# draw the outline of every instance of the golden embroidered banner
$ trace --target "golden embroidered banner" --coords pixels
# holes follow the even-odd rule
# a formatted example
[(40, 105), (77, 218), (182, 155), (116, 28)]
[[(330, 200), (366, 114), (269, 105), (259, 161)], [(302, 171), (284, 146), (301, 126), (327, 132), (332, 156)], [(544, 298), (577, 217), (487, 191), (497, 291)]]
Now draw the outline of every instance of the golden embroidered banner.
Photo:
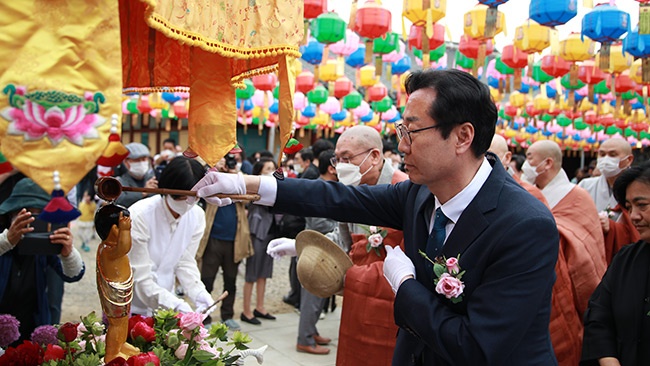
[(0, 139), (1, 151), (12, 164), (48, 192), (54, 190), (53, 171), (59, 170), (61, 187), (67, 192), (91, 170), (108, 142), (112, 114), (121, 114), (121, 52), (119, 39), (118, 4), (110, 0), (96, 0), (85, 2), (57, 0), (0, 1), (0, 91)]
[[(280, 84), (279, 126), (282, 147), (288, 140), (292, 129), (293, 99), (295, 88), (295, 71), (287, 65), (299, 55), (299, 44), (303, 36), (303, 0), (245, 0), (223, 1), (200, 0), (189, 2), (144, 0), (138, 1), (120, 0), (120, 10), (122, 33), (124, 89), (143, 92), (159, 91), (165, 87), (189, 86), (192, 100), (189, 116), (189, 150), (197, 153), (210, 165), (215, 165), (236, 143), (236, 118), (234, 86), (240, 85), (245, 78), (277, 71)], [(144, 23), (159, 32), (147, 32)], [(198, 51), (187, 52), (192, 46)]]

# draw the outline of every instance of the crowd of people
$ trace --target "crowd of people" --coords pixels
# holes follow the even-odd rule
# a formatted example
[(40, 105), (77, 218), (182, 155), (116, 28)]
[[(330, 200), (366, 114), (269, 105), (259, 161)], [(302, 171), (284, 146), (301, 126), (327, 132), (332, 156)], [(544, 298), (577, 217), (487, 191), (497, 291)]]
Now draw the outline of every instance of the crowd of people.
[[(124, 191), (116, 202), (130, 210), (132, 247), (129, 256), (134, 286), (131, 313), (149, 315), (157, 308), (213, 313), (215, 279), (221, 269), (226, 296), (219, 306), (219, 320), (235, 331), (240, 328), (234, 309), (239, 264), (245, 262), (242, 312), (239, 321), (260, 326), (276, 319), (265, 306), (266, 282), (272, 276), (289, 276), (291, 286), (283, 300), (300, 311), (300, 320), (296, 335), (296, 351), (319, 355), (329, 354), (331, 339), (317, 330), (320, 314), (336, 307), (336, 297), (322, 298), (306, 290), (297, 277), (295, 237), (306, 228), (324, 234), (349, 255), (353, 264), (345, 274), (336, 365), (629, 365), (650, 364), (650, 352), (643, 346), (650, 333), (646, 292), (650, 254), (646, 241), (650, 239), (650, 164), (635, 164), (630, 144), (615, 137), (600, 143), (595, 166), (571, 181), (563, 168), (563, 152), (556, 142), (544, 139), (531, 144), (522, 155), (513, 155), (503, 137), (495, 133), (497, 111), (487, 87), (469, 74), (454, 70), (413, 72), (406, 82), (408, 97), (402, 123), (396, 126), (397, 147), (371, 127), (357, 126), (345, 130), (335, 143), (322, 139), (281, 161), (284, 179), (275, 179), (276, 158), (270, 151), (257, 151), (248, 160), (240, 148), (233, 149), (212, 168), (178, 154), (175, 140), (164, 140), (162, 152), (154, 157), (147, 146), (136, 142), (125, 145), (130, 153), (116, 175), (123, 186), (195, 190), (199, 198)], [(57, 254), (27, 255), (19, 250), (24, 237), (34, 230), (34, 217), (50, 198), (48, 194), (18, 172), (0, 177), (0, 210), (4, 230), (0, 236), (0, 313), (15, 314), (21, 321), (21, 333), (26, 339), (34, 327), (53, 322), (46, 267), (64, 282), (75, 282), (84, 275), (85, 267), (68, 226), (54, 230), (50, 240), (61, 247)], [(93, 235), (92, 214), (102, 204), (83, 181), (70, 196), (82, 213), (78, 228), (80, 249), (89, 250)], [(216, 197), (216, 193), (261, 195), (259, 201), (251, 203)], [(274, 258), (292, 256), (289, 273), (273, 273)]]

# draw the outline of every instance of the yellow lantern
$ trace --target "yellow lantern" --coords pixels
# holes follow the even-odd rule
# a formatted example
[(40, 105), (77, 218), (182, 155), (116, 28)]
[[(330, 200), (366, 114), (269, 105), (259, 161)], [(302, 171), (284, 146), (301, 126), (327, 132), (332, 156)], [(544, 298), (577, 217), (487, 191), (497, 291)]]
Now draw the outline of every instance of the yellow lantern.
[(375, 74), (375, 67), (371, 65), (366, 65), (361, 67), (359, 71), (360, 81), (360, 85), (367, 88), (373, 86), (377, 83), (378, 79)]
[(551, 41), (551, 28), (539, 24), (532, 20), (528, 20), (523, 24), (515, 29), (514, 45), (519, 49), (527, 53), (539, 53), (550, 45)]
[(510, 94), (509, 101), (511, 105), (516, 107), (519, 108), (523, 107), (526, 102), (526, 95), (521, 93), (517, 91), (515, 91)]
[(578, 109), (582, 112), (586, 112), (594, 109), (594, 104), (589, 101), (588, 98), (583, 98)]
[(320, 126), (324, 126), (328, 125), (329, 121), (329, 116), (326, 112), (319, 110), (318, 109), (318, 113), (312, 119), (312, 124), (318, 125)]
[(643, 83), (642, 74), (642, 59), (639, 58), (633, 62), (630, 68), (630, 72), (629, 76), (635, 83), (640, 84), (645, 84)]
[(541, 111), (546, 111), (550, 109), (551, 105), (550, 99), (544, 95), (540, 94), (539, 94), (533, 99), (534, 108)]
[(491, 87), (489, 87), (491, 96), (494, 101), (497, 102), (501, 100), (501, 95), (498, 89)]
[[(502, 32), (505, 26), (505, 17), (504, 13), (493, 8), (491, 10), (487, 5), (478, 4), (471, 10), (464, 14), (464, 34), (480, 41), (491, 39), (496, 35)], [(488, 11), (492, 11), (496, 11), (496, 22), (493, 30), (486, 26), (487, 15)]]
[[(610, 56), (609, 69), (601, 71), (613, 74), (619, 74), (626, 70), (630, 68), (634, 60), (634, 57), (628, 53), (624, 54), (622, 44), (612, 44), (610, 47)], [(600, 64), (600, 53), (596, 57), (596, 64)]]
[(508, 128), (505, 129), (504, 134), (507, 139), (509, 139), (514, 137), (517, 135), (517, 131), (512, 129), (508, 127)]
[(333, 59), (329, 59), (325, 64), (321, 64), (319, 68), (319, 74), (318, 76), (320, 80), (327, 82), (335, 82), (338, 78), (343, 76), (338, 74), (337, 69), (337, 60)]
[(595, 55), (595, 43), (590, 39), (586, 37), (582, 40), (580, 34), (576, 33), (572, 33), (565, 39), (560, 42), (559, 56), (569, 62), (575, 62), (589, 60)]
[(414, 24), (420, 26), (426, 25), (429, 22), (434, 23), (443, 18), (446, 13), (446, 0), (429, 1), (425, 0), (403, 0), (403, 9), (402, 16), (410, 21)]
[(630, 121), (634, 123), (638, 123), (645, 122), (646, 116), (646, 114), (643, 109), (635, 109), (630, 117)]

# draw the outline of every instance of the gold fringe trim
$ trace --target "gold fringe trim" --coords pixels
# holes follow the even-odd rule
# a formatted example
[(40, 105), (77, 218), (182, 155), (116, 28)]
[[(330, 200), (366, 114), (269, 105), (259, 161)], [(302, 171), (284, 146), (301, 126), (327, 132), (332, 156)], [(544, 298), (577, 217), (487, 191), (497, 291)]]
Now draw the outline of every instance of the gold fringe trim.
[(189, 87), (178, 86), (174, 87), (165, 87), (154, 86), (150, 87), (133, 87), (123, 88), (122, 91), (123, 94), (128, 94), (135, 93), (144, 94), (162, 92), (181, 92), (185, 93), (190, 91)]

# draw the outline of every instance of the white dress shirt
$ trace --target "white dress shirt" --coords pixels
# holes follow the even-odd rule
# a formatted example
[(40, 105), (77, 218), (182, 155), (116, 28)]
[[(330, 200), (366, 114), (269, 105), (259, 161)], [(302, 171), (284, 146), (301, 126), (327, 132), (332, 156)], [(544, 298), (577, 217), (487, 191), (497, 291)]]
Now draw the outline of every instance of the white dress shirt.
[(134, 284), (134, 294), (131, 311), (136, 314), (149, 315), (158, 307), (174, 309), (185, 300), (176, 297), (173, 290), (177, 278), (188, 297), (194, 301), (202, 294), (208, 294), (200, 278), (200, 273), (195, 258), (197, 250), (205, 229), (205, 212), (196, 205), (176, 220), (164, 203), (164, 196), (156, 195), (138, 201), (129, 208), (132, 221), (132, 248), (128, 255), (133, 272)]

